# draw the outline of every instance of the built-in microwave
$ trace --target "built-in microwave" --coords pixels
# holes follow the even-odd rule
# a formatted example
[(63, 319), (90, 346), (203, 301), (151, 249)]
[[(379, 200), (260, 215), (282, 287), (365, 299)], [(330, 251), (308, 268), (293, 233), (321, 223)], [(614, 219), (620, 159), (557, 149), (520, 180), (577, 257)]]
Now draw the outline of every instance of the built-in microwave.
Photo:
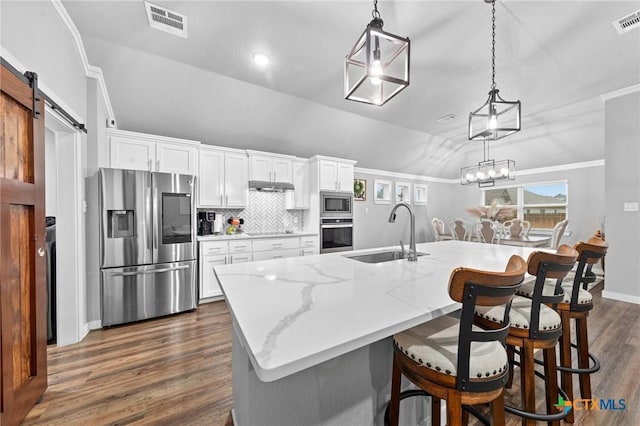
[(353, 217), (352, 206), (353, 198), (352, 194), (347, 193), (325, 192), (320, 192), (320, 217)]

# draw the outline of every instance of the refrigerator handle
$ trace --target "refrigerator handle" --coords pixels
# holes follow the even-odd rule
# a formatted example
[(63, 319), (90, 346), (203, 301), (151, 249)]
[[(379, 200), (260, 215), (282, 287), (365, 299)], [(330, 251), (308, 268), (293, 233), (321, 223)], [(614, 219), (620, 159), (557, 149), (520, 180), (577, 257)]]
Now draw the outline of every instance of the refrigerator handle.
[[(159, 222), (162, 220), (160, 212), (158, 210), (159, 206), (158, 197), (158, 190), (154, 185), (153, 192), (153, 212), (155, 213), (153, 218), (156, 223), (153, 227), (153, 249), (156, 250), (158, 246), (159, 228), (163, 225)], [(154, 262), (157, 256), (154, 251)]]
[[(142, 215), (143, 225), (144, 229), (146, 246), (147, 250), (151, 250), (152, 246), (152, 218), (147, 214)], [(152, 202), (151, 195), (151, 190), (149, 186), (145, 190), (145, 207), (146, 207), (145, 211), (148, 212)]]
[(189, 268), (189, 265), (179, 265), (181, 266), (170, 267), (159, 269), (154, 269), (137, 271), (129, 272), (115, 273), (111, 275), (115, 277), (120, 276), (130, 276), (148, 274), (152, 274), (180, 270)]

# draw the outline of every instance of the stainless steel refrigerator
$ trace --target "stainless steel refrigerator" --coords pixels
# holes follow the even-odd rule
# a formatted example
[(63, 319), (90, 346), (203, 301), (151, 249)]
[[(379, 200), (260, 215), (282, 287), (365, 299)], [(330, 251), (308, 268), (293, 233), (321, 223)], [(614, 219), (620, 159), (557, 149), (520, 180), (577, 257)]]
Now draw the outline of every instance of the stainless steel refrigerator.
[(194, 309), (196, 305), (196, 263), (194, 177), (187, 175), (116, 169), (100, 169), (101, 248), (101, 283), (102, 325), (107, 326), (141, 320)]

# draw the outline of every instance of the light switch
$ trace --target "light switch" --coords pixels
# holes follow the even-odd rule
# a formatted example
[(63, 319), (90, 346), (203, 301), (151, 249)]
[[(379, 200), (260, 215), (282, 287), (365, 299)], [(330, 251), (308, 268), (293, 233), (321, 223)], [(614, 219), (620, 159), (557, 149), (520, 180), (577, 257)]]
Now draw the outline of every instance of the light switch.
[(365, 210), (365, 214), (368, 214), (369, 210), (368, 207), (363, 210)]
[(624, 211), (627, 212), (636, 212), (639, 210), (639, 206), (638, 202), (625, 202), (624, 205)]

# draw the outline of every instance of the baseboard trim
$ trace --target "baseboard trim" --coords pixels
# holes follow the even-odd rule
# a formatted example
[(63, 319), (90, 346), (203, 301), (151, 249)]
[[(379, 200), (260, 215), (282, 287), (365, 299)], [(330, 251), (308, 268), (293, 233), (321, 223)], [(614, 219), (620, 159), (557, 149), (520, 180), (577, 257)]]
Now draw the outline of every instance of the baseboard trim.
[(620, 301), (637, 304), (640, 304), (640, 296), (634, 296), (610, 291), (606, 290), (602, 290), (602, 297), (609, 299)]
[(94, 330), (103, 328), (102, 327), (101, 320), (93, 320), (95, 321), (90, 321), (88, 324), (89, 330)]

